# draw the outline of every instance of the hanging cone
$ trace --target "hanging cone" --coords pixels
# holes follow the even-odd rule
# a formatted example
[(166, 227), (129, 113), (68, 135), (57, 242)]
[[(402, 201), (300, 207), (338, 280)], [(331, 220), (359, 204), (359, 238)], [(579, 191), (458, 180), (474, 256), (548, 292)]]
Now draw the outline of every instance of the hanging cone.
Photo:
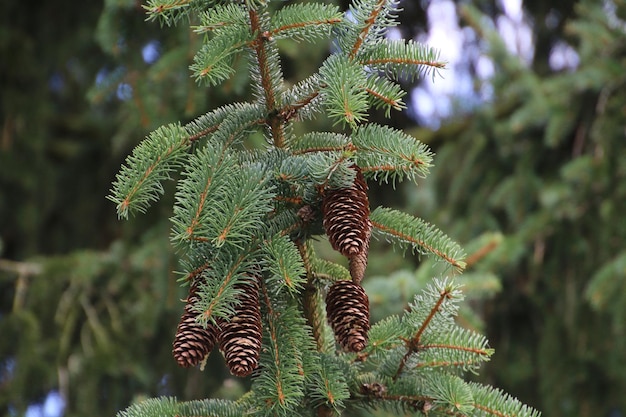
[(255, 280), (255, 285), (243, 285), (238, 288), (243, 291), (239, 296), (240, 305), (236, 306), (234, 316), (222, 325), (222, 330), (218, 339), (220, 349), (223, 353), (228, 367), (233, 375), (241, 377), (248, 376), (258, 367), (262, 338), (262, 328), (258, 289), (258, 285)]
[(365, 383), (361, 385), (360, 390), (361, 394), (371, 397), (378, 398), (382, 398), (386, 394), (387, 390), (386, 386), (378, 382), (371, 383)]
[(356, 170), (356, 176), (353, 185), (348, 188), (326, 190), (322, 203), (323, 225), (332, 247), (348, 258), (355, 265), (349, 269), (354, 282), (360, 283), (364, 275), (367, 262), (367, 257), (372, 226), (369, 217), (370, 211), (367, 193), (368, 187), (359, 167), (353, 164), (352, 168)]
[(197, 293), (197, 284), (190, 286), (190, 291), (186, 301), (185, 310), (178, 325), (173, 345), (173, 355), (179, 366), (184, 367), (196, 366), (210, 354), (217, 340), (218, 328), (210, 322), (206, 329), (196, 321), (197, 313), (192, 311), (193, 305), (198, 299)]
[(361, 286), (350, 281), (336, 281), (330, 288), (326, 297), (326, 309), (329, 322), (335, 334), (335, 337), (342, 349), (352, 352), (358, 352), (365, 348), (368, 340), (369, 322), (369, 303), (367, 295)]

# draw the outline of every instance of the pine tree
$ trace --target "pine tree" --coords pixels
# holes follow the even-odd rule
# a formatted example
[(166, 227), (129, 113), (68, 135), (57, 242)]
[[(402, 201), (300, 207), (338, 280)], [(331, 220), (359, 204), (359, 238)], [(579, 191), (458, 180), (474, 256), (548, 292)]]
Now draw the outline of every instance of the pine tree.
[[(493, 353), (484, 337), (454, 323), (462, 294), (459, 285), (449, 278), (437, 278), (412, 302), (407, 312), (370, 324), (368, 297), (360, 284), (365, 274), (370, 237), (387, 239), (406, 249), (434, 256), (455, 272), (464, 270), (463, 250), (435, 227), (407, 214), (381, 206), (370, 211), (366, 181), (395, 182), (425, 177), (432, 163), (432, 153), (421, 142), (394, 128), (366, 122), (370, 108), (383, 108), (387, 113), (404, 108), (398, 79), (434, 73), (444, 67), (433, 50), (415, 42), (393, 41), (385, 37), (387, 29), (397, 24), (398, 1), (356, 0), (345, 13), (323, 2), (282, 5), (260, 0), (232, 1), (152, 0), (145, 6), (149, 18), (171, 26), (187, 19), (204, 38), (190, 68), (199, 85), (215, 86), (233, 76), (236, 63), (247, 62), (255, 101), (222, 105), (186, 124), (172, 123), (155, 130), (134, 150), (118, 174), (109, 197), (116, 204), (119, 217), (146, 211), (164, 192), (164, 180), (177, 178), (171, 240), (185, 257), (181, 281), (190, 285), (190, 292), (174, 346), (174, 355), (178, 361), (192, 347), (193, 356), (182, 365), (194, 365), (217, 342), (233, 375), (252, 375), (251, 390), (237, 401), (214, 399), (183, 402), (165, 396), (130, 405), (120, 416), (338, 415), (361, 409), (381, 409), (437, 415), (539, 416), (537, 412), (497, 389), (464, 381), (463, 372), (475, 372)], [(285, 85), (278, 48), (281, 40), (317, 41), (331, 37), (333, 52), (316, 72), (295, 85)], [(318, 257), (311, 242), (325, 234), (333, 248), (348, 258), (349, 268)], [(300, 133), (312, 118), (325, 115), (335, 123), (336, 131)]]

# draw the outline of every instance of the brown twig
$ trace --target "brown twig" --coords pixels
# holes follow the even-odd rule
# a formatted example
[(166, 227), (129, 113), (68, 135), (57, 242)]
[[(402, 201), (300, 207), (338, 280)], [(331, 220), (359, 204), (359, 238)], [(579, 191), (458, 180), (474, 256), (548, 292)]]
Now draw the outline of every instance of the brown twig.
[(492, 239), (486, 244), (474, 252), (470, 255), (465, 260), (467, 267), (471, 266), (482, 259), (495, 249), (496, 249), (500, 242), (496, 239)]
[(279, 148), (284, 147), (284, 125), (276, 110), (276, 99), (269, 67), (269, 60), (266, 48), (267, 41), (271, 39), (271, 33), (263, 31), (258, 13), (251, 7), (249, 11), (251, 33), (256, 34), (256, 38), (252, 43), (252, 47), (256, 54), (261, 80), (261, 86), (264, 92), (266, 108), (268, 116), (267, 123), (275, 146)]
[(407, 352), (401, 360), (393, 379), (396, 380), (402, 372), (409, 357), (421, 348), (420, 343), (422, 335), (427, 328), (434, 317), (440, 310), (441, 307), (445, 300), (451, 298), (451, 291), (447, 289), (443, 289), (440, 293), (439, 298), (418, 330), (410, 340), (406, 340)]
[(371, 28), (374, 26), (376, 19), (382, 10), (387, 1), (388, 0), (379, 0), (376, 6), (372, 11), (370, 15), (365, 21), (365, 24), (361, 30), (354, 44), (350, 53), (350, 58), (354, 59), (360, 48), (367, 36)]

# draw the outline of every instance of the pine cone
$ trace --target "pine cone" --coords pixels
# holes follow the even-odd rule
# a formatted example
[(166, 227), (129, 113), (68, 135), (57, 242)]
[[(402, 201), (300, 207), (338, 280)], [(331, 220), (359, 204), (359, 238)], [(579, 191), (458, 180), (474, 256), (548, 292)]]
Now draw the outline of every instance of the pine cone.
[(223, 353), (228, 367), (233, 375), (242, 377), (250, 375), (258, 366), (262, 339), (262, 328), (258, 289), (258, 283), (253, 285), (243, 285), (238, 288), (243, 291), (239, 297), (240, 305), (236, 307), (235, 314), (229, 321), (224, 323), (218, 339), (220, 349)]
[(375, 382), (371, 383), (365, 383), (361, 385), (360, 390), (361, 394), (371, 397), (376, 398), (381, 398), (385, 395), (387, 391), (387, 387), (379, 382)]
[(367, 257), (372, 225), (369, 219), (370, 211), (367, 193), (368, 187), (358, 166), (354, 165), (351, 167), (356, 170), (356, 176), (353, 185), (349, 188), (326, 190), (322, 203), (323, 219), (323, 225), (332, 247), (355, 263), (355, 268), (351, 267), (351, 273), (354, 282), (358, 283), (362, 280), (367, 262)]
[(185, 310), (177, 327), (176, 335), (173, 344), (173, 355), (179, 366), (184, 367), (196, 366), (211, 352), (217, 339), (218, 328), (210, 322), (206, 328), (196, 322), (197, 313), (192, 311), (193, 304), (198, 300), (197, 291), (197, 284), (191, 286), (188, 297), (186, 301)]
[(331, 286), (326, 297), (326, 309), (329, 322), (335, 334), (336, 339), (342, 349), (353, 352), (358, 352), (365, 348), (368, 340), (367, 334), (369, 330), (369, 300), (363, 288), (358, 284), (346, 280), (342, 281), (338, 281)]

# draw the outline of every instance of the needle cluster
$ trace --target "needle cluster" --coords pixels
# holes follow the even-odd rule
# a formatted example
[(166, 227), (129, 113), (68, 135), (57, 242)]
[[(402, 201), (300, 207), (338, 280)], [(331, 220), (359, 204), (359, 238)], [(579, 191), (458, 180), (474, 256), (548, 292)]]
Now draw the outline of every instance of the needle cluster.
[[(284, 5), (280, 1), (150, 0), (146, 6), (149, 18), (170, 25), (187, 20), (198, 23), (191, 28), (204, 39), (189, 69), (200, 86), (214, 87), (235, 74), (235, 62), (248, 61), (253, 98), (250, 102), (233, 103), (211, 110), (184, 125), (176, 123), (155, 130), (137, 147), (117, 176), (109, 197), (116, 205), (119, 217), (145, 211), (164, 191), (162, 183), (178, 173), (170, 239), (183, 255), (181, 282), (192, 286), (174, 342), (174, 357), (181, 366), (193, 366), (202, 361), (217, 341), (232, 375), (252, 377), (251, 391), (238, 401), (215, 400), (181, 402), (166, 398), (151, 400), (131, 406), (119, 416), (259, 416), (330, 415), (365, 407), (416, 410), (435, 415), (539, 415), (498, 391), (464, 382), (460, 373), (474, 370), (492, 354), (485, 339), (454, 324), (454, 307), (462, 299), (455, 283), (447, 280), (437, 281), (432, 289), (404, 315), (370, 324), (368, 296), (359, 283), (365, 278), (370, 238), (385, 238), (403, 248), (434, 256), (453, 271), (464, 269), (463, 251), (438, 229), (413, 216), (381, 207), (370, 212), (367, 181), (390, 183), (427, 176), (433, 157), (427, 146), (399, 130), (367, 121), (370, 108), (383, 108), (387, 113), (404, 108), (399, 78), (434, 73), (445, 66), (432, 49), (414, 42), (389, 41), (386, 30), (398, 24), (399, 4), (398, 0), (354, 0), (346, 11), (322, 1)], [(334, 50), (317, 71), (295, 85), (287, 85), (282, 72), (278, 40), (286, 38), (308, 43), (331, 38)], [(349, 268), (318, 257), (310, 242), (325, 237), (348, 260)], [(322, 112), (335, 123), (333, 130), (295, 134)], [(254, 135), (265, 138), (262, 145), (249, 139)]]

